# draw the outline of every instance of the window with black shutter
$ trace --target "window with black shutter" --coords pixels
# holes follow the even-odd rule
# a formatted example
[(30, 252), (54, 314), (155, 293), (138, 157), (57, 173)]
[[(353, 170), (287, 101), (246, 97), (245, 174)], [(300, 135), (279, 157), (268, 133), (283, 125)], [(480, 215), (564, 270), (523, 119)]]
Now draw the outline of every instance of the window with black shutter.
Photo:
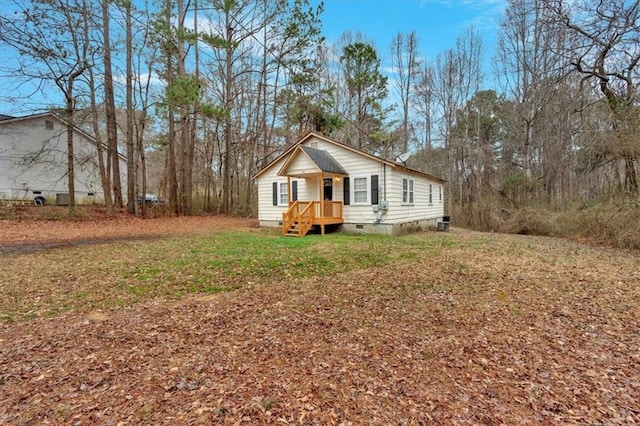
[(379, 204), (378, 185), (378, 175), (372, 175), (371, 178), (371, 204), (373, 205), (377, 205)]
[(343, 180), (343, 204), (346, 205), (350, 205), (350, 178), (346, 176)]
[(278, 204), (278, 184), (277, 182), (273, 182), (272, 187), (272, 204), (273, 206), (277, 206)]

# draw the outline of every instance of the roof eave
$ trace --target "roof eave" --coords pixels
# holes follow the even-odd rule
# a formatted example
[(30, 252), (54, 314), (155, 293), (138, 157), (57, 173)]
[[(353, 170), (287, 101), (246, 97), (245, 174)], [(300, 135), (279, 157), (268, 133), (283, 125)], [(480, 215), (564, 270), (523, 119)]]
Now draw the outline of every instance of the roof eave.
[(321, 140), (343, 148), (393, 168), (400, 168), (410, 173), (422, 176), (441, 183), (447, 182), (445, 179), (407, 167), (355, 148), (313, 132), (306, 133), (306, 135), (258, 172), (252, 177), (256, 179), (283, 158), (291, 153), (296, 148), (301, 145), (307, 140), (312, 137), (314, 137)]

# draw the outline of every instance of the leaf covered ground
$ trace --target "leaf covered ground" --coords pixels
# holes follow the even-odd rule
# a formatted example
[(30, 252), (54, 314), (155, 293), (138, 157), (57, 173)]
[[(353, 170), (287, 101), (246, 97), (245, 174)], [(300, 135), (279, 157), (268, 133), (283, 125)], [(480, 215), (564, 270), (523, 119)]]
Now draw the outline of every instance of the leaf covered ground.
[[(99, 241), (103, 244), (68, 245), (42, 250), (24, 238), (19, 251), (20, 228), (45, 228), (48, 223), (2, 221), (0, 285), (0, 423), (13, 424), (480, 424), (640, 424), (640, 257), (637, 252), (607, 249), (557, 239), (477, 233), (455, 229), (448, 233), (425, 233), (399, 237), (361, 237), (338, 234), (290, 239), (237, 220), (225, 226), (220, 218), (160, 218), (147, 220), (150, 231), (144, 232), (135, 218), (130, 232), (96, 237), (90, 230), (110, 228), (94, 221), (74, 241)], [(127, 229), (126, 218), (112, 231)]]

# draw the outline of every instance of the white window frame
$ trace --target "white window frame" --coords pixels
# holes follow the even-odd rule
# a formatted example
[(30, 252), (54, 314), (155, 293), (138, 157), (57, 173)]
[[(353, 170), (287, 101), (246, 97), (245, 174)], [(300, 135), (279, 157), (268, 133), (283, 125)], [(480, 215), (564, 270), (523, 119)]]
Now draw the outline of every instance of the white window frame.
[(443, 189), (442, 185), (439, 185), (439, 202), (442, 203), (443, 201)]
[[(350, 190), (351, 204), (354, 205), (371, 205), (370, 179), (370, 175), (356, 175), (351, 177), (351, 186)], [(359, 179), (364, 179), (365, 183), (366, 199), (365, 201), (356, 201), (356, 180), (361, 180)], [(357, 192), (363, 192), (362, 190)]]
[[(278, 205), (281, 206), (288, 206), (289, 201), (288, 186), (288, 182), (279, 182), (278, 187)], [(284, 197), (284, 202), (283, 199), (283, 195)]]
[[(408, 176), (402, 176), (402, 205), (415, 205), (415, 182), (413, 178)], [(406, 183), (406, 190), (405, 187), (405, 181)]]

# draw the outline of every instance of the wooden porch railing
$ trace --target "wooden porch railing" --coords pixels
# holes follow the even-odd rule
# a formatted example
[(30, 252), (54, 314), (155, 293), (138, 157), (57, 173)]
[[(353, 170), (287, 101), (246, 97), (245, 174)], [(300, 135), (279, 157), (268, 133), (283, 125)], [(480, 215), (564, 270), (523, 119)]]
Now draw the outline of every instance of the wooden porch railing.
[(322, 207), (322, 203), (319, 201), (313, 201), (316, 214), (316, 218), (321, 218), (325, 222), (331, 223), (336, 220), (342, 220), (342, 210), (343, 204), (339, 201), (324, 201), (324, 212), (321, 211)]
[(288, 210), (282, 214), (282, 228), (283, 234), (287, 234), (289, 230), (294, 222), (299, 212), (300, 205), (299, 201), (295, 201), (290, 204)]
[(298, 216), (298, 236), (304, 236), (309, 230), (313, 225), (315, 217), (315, 210), (313, 207), (313, 202), (310, 202), (301, 210)]
[(314, 201), (307, 202), (294, 201), (290, 205), (288, 210), (283, 213), (282, 230), (284, 235), (293, 235), (304, 236), (314, 224), (316, 210), (314, 207)]

